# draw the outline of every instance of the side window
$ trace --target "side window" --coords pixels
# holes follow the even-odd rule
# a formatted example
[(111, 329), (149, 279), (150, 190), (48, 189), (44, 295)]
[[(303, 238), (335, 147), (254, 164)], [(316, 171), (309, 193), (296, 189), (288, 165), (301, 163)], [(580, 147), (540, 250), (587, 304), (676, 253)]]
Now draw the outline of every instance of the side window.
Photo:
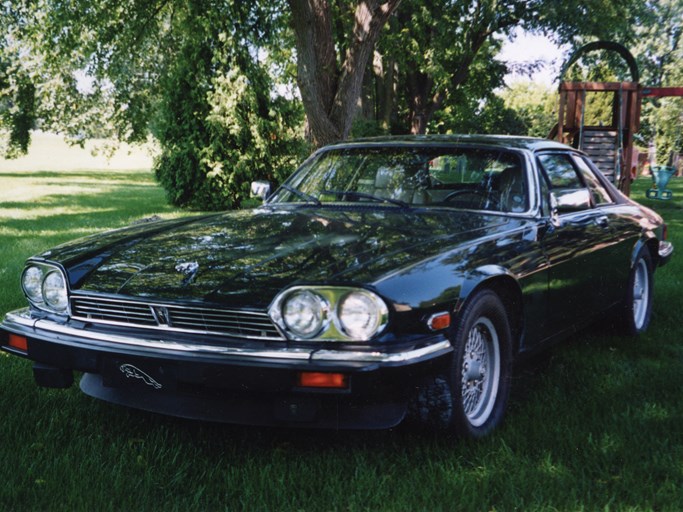
[(542, 214), (548, 216), (550, 215), (551, 209), (549, 198), (549, 186), (548, 181), (543, 172), (539, 177), (539, 181), (541, 194), (541, 204)]
[(584, 187), (569, 156), (565, 154), (541, 154), (538, 158), (548, 178), (553, 189), (579, 189)]
[(599, 205), (612, 204), (614, 201), (593, 171), (583, 157), (578, 156), (574, 156), (574, 160), (586, 184), (590, 190), (595, 205)]

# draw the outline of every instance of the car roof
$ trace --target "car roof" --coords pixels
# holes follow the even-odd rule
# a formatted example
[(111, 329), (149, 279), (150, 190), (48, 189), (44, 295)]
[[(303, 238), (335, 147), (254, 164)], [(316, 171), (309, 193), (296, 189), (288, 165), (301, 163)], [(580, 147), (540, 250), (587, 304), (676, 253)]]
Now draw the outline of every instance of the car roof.
[(355, 139), (328, 146), (324, 149), (335, 148), (370, 147), (375, 146), (418, 146), (443, 145), (466, 146), (487, 146), (510, 149), (519, 149), (532, 151), (560, 149), (564, 150), (573, 149), (564, 144), (552, 140), (525, 136), (497, 135), (405, 135), (401, 136), (389, 136)]

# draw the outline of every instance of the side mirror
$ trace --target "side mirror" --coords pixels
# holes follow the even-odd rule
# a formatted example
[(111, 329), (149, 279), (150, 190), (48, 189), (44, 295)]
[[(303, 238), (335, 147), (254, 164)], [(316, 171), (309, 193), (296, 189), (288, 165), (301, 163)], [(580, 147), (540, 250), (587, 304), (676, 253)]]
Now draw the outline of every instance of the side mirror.
[(253, 181), (251, 184), (251, 197), (256, 197), (265, 200), (270, 196), (271, 192), (271, 183), (263, 180)]
[(591, 196), (590, 191), (586, 188), (582, 188), (580, 189), (558, 189), (551, 192), (551, 206), (558, 214), (586, 210), (591, 208)]
[(550, 219), (552, 224), (557, 228), (561, 223), (559, 217), (560, 214), (586, 210), (591, 207), (591, 194), (588, 188), (582, 188), (580, 189), (557, 189), (550, 192), (550, 206), (551, 210)]

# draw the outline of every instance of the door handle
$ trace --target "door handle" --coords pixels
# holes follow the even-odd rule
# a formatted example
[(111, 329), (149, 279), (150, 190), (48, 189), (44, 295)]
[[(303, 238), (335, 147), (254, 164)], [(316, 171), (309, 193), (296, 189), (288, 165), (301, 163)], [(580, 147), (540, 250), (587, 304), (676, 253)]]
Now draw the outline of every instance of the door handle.
[(596, 224), (604, 228), (608, 227), (609, 223), (609, 220), (607, 216), (603, 215), (598, 217), (595, 220)]

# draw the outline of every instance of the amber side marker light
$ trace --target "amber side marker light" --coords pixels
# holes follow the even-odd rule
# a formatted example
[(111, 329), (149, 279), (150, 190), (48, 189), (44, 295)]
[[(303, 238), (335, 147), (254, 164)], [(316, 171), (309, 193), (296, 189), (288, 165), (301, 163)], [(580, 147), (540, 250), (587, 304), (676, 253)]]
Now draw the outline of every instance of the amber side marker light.
[(300, 372), (298, 375), (297, 382), (298, 386), (302, 387), (323, 388), (344, 389), (348, 388), (348, 375), (341, 373), (306, 372)]
[(427, 325), (432, 331), (436, 331), (448, 328), (451, 322), (451, 317), (450, 313), (446, 312), (442, 312), (432, 315), (427, 321)]
[(27, 338), (13, 334), (9, 334), (8, 341), (8, 346), (26, 352), (28, 351), (28, 347)]

